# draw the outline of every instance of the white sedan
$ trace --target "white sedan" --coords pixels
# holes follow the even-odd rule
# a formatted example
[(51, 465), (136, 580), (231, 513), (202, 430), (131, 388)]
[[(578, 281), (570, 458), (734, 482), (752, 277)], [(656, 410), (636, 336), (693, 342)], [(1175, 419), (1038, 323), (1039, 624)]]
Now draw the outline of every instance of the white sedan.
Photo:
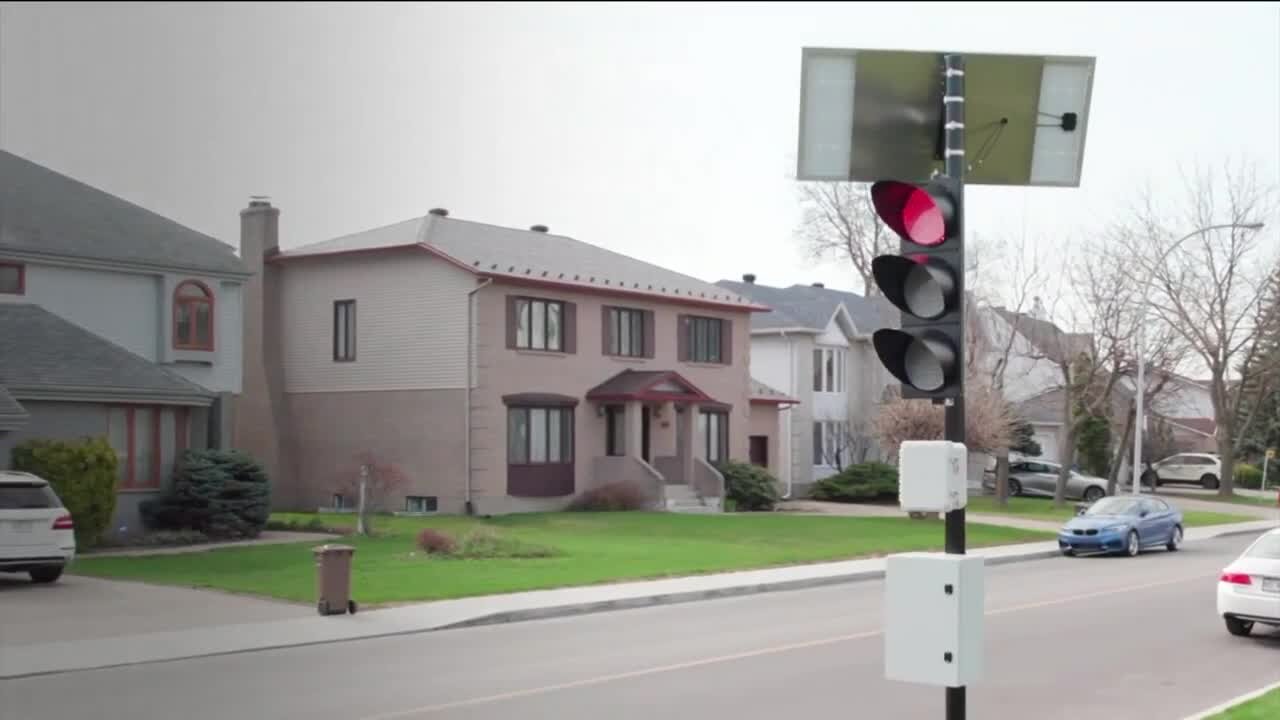
[(1241, 636), (1249, 635), (1255, 623), (1280, 627), (1280, 527), (1262, 535), (1221, 572), (1217, 593), (1217, 609), (1231, 634)]
[(73, 519), (54, 490), (44, 479), (27, 473), (0, 470), (0, 572), (26, 572), (35, 583), (54, 583), (74, 559), (76, 552)]

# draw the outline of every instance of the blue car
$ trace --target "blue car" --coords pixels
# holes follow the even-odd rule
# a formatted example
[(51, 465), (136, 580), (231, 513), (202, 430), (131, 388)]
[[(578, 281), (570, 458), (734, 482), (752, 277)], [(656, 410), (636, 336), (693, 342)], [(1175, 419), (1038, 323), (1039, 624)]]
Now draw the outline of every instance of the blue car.
[(1112, 496), (1094, 502), (1082, 513), (1068, 521), (1059, 533), (1058, 541), (1061, 552), (1069, 556), (1080, 554), (1122, 554), (1136, 557), (1142, 550), (1162, 546), (1171, 551), (1177, 551), (1183, 540), (1183, 517), (1181, 511), (1161, 498), (1138, 496)]

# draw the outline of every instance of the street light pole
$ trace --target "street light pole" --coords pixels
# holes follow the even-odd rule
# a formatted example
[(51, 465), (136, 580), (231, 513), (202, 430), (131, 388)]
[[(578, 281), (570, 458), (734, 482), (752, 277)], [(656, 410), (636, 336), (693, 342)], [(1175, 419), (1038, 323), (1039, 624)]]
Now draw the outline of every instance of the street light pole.
[[(1142, 474), (1142, 442), (1145, 423), (1144, 397), (1146, 388), (1144, 366), (1145, 318), (1152, 273), (1143, 273), (1144, 278), (1139, 300), (1139, 312), (1136, 325), (1135, 352), (1137, 365), (1136, 373), (1132, 495), (1137, 495), (1141, 493), (1140, 479)], [(1170, 254), (1188, 240), (1212, 231), (1224, 229), (1237, 229), (1260, 230), (1265, 225), (1261, 221), (1252, 223), (1229, 223), (1210, 225), (1198, 229), (1178, 239), (1161, 254), (1154, 265), (1159, 266), (1165, 262)]]

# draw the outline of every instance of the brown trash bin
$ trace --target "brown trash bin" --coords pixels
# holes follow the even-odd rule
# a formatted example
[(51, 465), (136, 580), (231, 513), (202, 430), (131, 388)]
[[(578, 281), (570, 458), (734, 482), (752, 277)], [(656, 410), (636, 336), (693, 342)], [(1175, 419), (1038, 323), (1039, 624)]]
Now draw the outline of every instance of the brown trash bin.
[(350, 596), (351, 563), (355, 550), (352, 546), (328, 544), (313, 548), (316, 566), (318, 601), (318, 611), (320, 615), (328, 615), (349, 613), (356, 614), (357, 606)]

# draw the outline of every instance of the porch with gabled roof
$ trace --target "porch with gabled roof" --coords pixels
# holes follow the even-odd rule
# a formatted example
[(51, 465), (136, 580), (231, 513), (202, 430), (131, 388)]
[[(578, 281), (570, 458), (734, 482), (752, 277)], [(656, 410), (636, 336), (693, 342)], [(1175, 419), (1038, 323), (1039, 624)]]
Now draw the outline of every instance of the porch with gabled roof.
[[(645, 483), (658, 482), (663, 506), (673, 510), (720, 510), (724, 495), (724, 477), (711, 463), (726, 458), (701, 456), (697, 451), (699, 434), (714, 433), (715, 441), (707, 444), (717, 454), (728, 446), (727, 405), (717, 401), (674, 371), (639, 371), (628, 369), (615, 375), (588, 391), (585, 396), (607, 424), (605, 454), (596, 457), (593, 468), (597, 478), (611, 477)], [(674, 439), (666, 432), (653, 432), (655, 419), (661, 429), (674, 426)], [(715, 420), (706, 419), (704, 412), (714, 413)], [(654, 448), (656, 437), (659, 441), (664, 447)]]

